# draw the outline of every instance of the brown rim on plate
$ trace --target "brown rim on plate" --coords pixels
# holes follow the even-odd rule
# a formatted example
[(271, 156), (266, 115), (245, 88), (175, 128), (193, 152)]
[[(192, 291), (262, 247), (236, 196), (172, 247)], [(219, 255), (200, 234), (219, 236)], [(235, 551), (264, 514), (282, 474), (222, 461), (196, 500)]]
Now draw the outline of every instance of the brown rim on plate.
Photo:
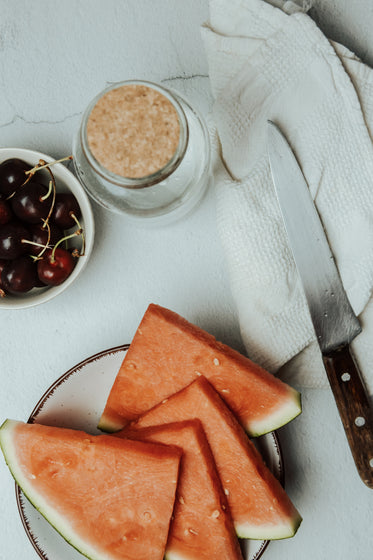
[[(39, 415), (48, 399), (53, 396), (54, 392), (73, 375), (78, 372), (85, 366), (105, 356), (128, 350), (130, 344), (124, 344), (97, 353), (75, 365), (62, 375), (47, 389), (38, 402), (31, 413), (27, 421), (29, 423), (34, 423)], [(47, 556), (39, 544), (37, 536), (35, 536), (31, 528), (27, 515), (25, 511), (23, 499), (26, 497), (16, 482), (15, 489), (17, 505), (23, 526), (28, 537), (36, 553), (44, 560), (55, 560)], [(276, 474), (282, 486), (284, 486), (285, 478), (284, 464), (281, 446), (278, 436), (276, 432), (270, 432), (263, 437), (271, 437), (272, 441), (271, 443), (276, 451), (278, 459), (278, 473)], [(249, 560), (259, 560), (270, 542), (269, 540), (264, 540), (255, 555)], [(255, 440), (261, 441), (260, 437)]]
[(130, 344), (125, 344), (106, 350), (100, 352), (93, 355), (74, 366), (56, 380), (46, 391), (40, 399), (36, 405), (27, 421), (29, 423), (34, 423), (36, 417), (40, 412), (48, 398), (52, 396), (55, 390), (71, 376), (86, 365), (104, 356), (117, 353), (117, 352), (124, 351), (128, 350)]

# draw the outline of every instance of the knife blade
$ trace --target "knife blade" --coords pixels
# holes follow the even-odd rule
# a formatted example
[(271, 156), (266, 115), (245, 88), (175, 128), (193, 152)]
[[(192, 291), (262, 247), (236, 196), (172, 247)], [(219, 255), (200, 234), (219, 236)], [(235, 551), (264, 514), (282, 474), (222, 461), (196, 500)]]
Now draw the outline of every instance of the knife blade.
[(355, 360), (350, 351), (349, 344), (361, 331), (361, 326), (351, 306), (345, 291), (320, 218), (302, 171), (292, 150), (281, 130), (273, 122), (268, 121), (267, 147), (272, 177), (287, 234), (288, 240), (301, 281), (325, 368), (358, 472), (362, 480), (368, 487), (373, 488), (373, 413), (364, 383)]

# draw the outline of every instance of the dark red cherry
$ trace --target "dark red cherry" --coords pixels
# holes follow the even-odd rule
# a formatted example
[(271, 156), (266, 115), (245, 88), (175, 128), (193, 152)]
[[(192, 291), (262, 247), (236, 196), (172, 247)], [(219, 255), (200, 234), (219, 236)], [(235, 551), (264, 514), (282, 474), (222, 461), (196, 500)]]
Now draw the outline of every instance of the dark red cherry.
[(1, 274), (4, 267), (9, 261), (5, 259), (0, 259), (0, 277), (1, 279)]
[(8, 261), (4, 259), (0, 259), (0, 297), (4, 297), (5, 293), (5, 290), (1, 279), (2, 271), (4, 267), (9, 261)]
[[(48, 241), (48, 228), (46, 227), (44, 228), (42, 224), (35, 224), (30, 227), (30, 238), (32, 242), (45, 246)], [(53, 223), (49, 222), (50, 234), (49, 245), (54, 246), (63, 236), (63, 234), (59, 228)], [(42, 249), (42, 247), (29, 244), (28, 253), (37, 256)]]
[(81, 213), (79, 205), (75, 197), (72, 193), (57, 193), (54, 207), (53, 212), (51, 218), (61, 229), (69, 229), (77, 225), (75, 220), (73, 219), (72, 214), (79, 220)]
[(6, 160), (0, 164), (0, 197), (7, 198), (23, 184), (27, 178), (25, 172), (32, 168), (31, 166), (22, 160), (17, 158), (13, 158)]
[(8, 223), (12, 220), (13, 214), (10, 207), (9, 203), (5, 200), (0, 199), (0, 225), (3, 225)]
[(29, 240), (30, 235), (27, 229), (20, 222), (12, 222), (0, 226), (0, 259), (5, 259), (9, 260), (14, 259), (26, 253), (29, 246), (22, 241)]
[(56, 286), (64, 282), (71, 273), (75, 265), (75, 261), (70, 252), (64, 249), (57, 247), (54, 252), (53, 256), (53, 249), (48, 249), (44, 254), (42, 259), (38, 261), (37, 265), (38, 277), (43, 283), (52, 286)]
[[(38, 275), (37, 273), (36, 284), (35, 282), (35, 287), (40, 288), (42, 287), (45, 288), (47, 287), (46, 284), (39, 279)], [(37, 263), (35, 263), (36, 271), (37, 269)]]
[(38, 279), (36, 265), (29, 256), (22, 256), (7, 263), (4, 267), (1, 274), (1, 281), (5, 291), (14, 294), (27, 292), (36, 286)]
[(28, 223), (37, 223), (46, 219), (49, 213), (52, 201), (52, 194), (46, 198), (45, 197), (48, 191), (47, 187), (39, 183), (30, 180), (30, 182), (16, 192), (16, 193), (11, 200), (11, 206), (14, 213), (19, 219)]

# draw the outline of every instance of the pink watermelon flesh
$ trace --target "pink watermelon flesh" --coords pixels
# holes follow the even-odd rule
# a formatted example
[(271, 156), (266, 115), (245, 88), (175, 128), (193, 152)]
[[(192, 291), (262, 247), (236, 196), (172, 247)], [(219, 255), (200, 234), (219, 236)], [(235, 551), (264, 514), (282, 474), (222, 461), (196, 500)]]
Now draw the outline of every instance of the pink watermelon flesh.
[(158, 444), (119, 439), (111, 436), (92, 436), (80, 431), (19, 422), (7, 420), (0, 429), (0, 443), (7, 463), (15, 479), (31, 502), (71, 545), (92, 560), (163, 560), (175, 496), (181, 452), (178, 448)]
[[(264, 463), (261, 456), (232, 413), (209, 382), (203, 377), (199, 377), (196, 381), (164, 401), (130, 424), (128, 429), (132, 433), (137, 429), (189, 419), (198, 418), (201, 422), (214, 457), (220, 478), (227, 498), (237, 534), (242, 538), (263, 539), (277, 539), (290, 537), (294, 535), (301, 521), (301, 517), (281, 485)], [(126, 428), (121, 433), (126, 435)]]
[(216, 340), (213, 336), (166, 308), (150, 304), (140, 324), (113, 385), (99, 424), (100, 429), (111, 432), (121, 429), (130, 421), (135, 419), (160, 402), (189, 384), (201, 374), (207, 378), (227, 403), (247, 432), (253, 436), (269, 432), (286, 423), (301, 412), (300, 397), (299, 393), (242, 355)]
[(191, 560), (242, 560), (242, 556), (227, 502), (216, 467), (214, 459), (200, 421), (195, 419), (186, 421), (135, 430), (132, 436), (128, 430), (125, 435), (144, 441), (149, 441), (177, 445), (183, 450), (174, 511), (167, 543), (165, 556), (166, 560), (186, 559)]

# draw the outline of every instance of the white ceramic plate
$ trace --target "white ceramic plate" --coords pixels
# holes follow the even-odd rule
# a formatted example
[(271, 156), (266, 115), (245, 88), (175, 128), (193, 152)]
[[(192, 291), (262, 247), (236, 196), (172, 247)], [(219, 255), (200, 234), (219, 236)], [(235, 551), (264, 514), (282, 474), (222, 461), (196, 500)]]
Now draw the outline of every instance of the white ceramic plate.
[[(28, 421), (48, 425), (79, 429), (93, 434), (100, 433), (96, 428), (112, 385), (129, 345), (123, 345), (97, 354), (85, 360), (71, 369), (54, 382), (42, 397), (35, 407)], [(84, 556), (70, 546), (30, 503), (16, 484), (16, 494), (19, 511), (26, 532), (35, 550), (43, 560), (83, 560)], [(265, 459), (268, 466), (283, 484), (284, 473), (282, 457), (278, 439), (275, 433), (271, 433), (256, 439), (258, 446)], [(258, 560), (262, 555), (269, 541), (247, 541), (241, 541), (245, 560)]]

